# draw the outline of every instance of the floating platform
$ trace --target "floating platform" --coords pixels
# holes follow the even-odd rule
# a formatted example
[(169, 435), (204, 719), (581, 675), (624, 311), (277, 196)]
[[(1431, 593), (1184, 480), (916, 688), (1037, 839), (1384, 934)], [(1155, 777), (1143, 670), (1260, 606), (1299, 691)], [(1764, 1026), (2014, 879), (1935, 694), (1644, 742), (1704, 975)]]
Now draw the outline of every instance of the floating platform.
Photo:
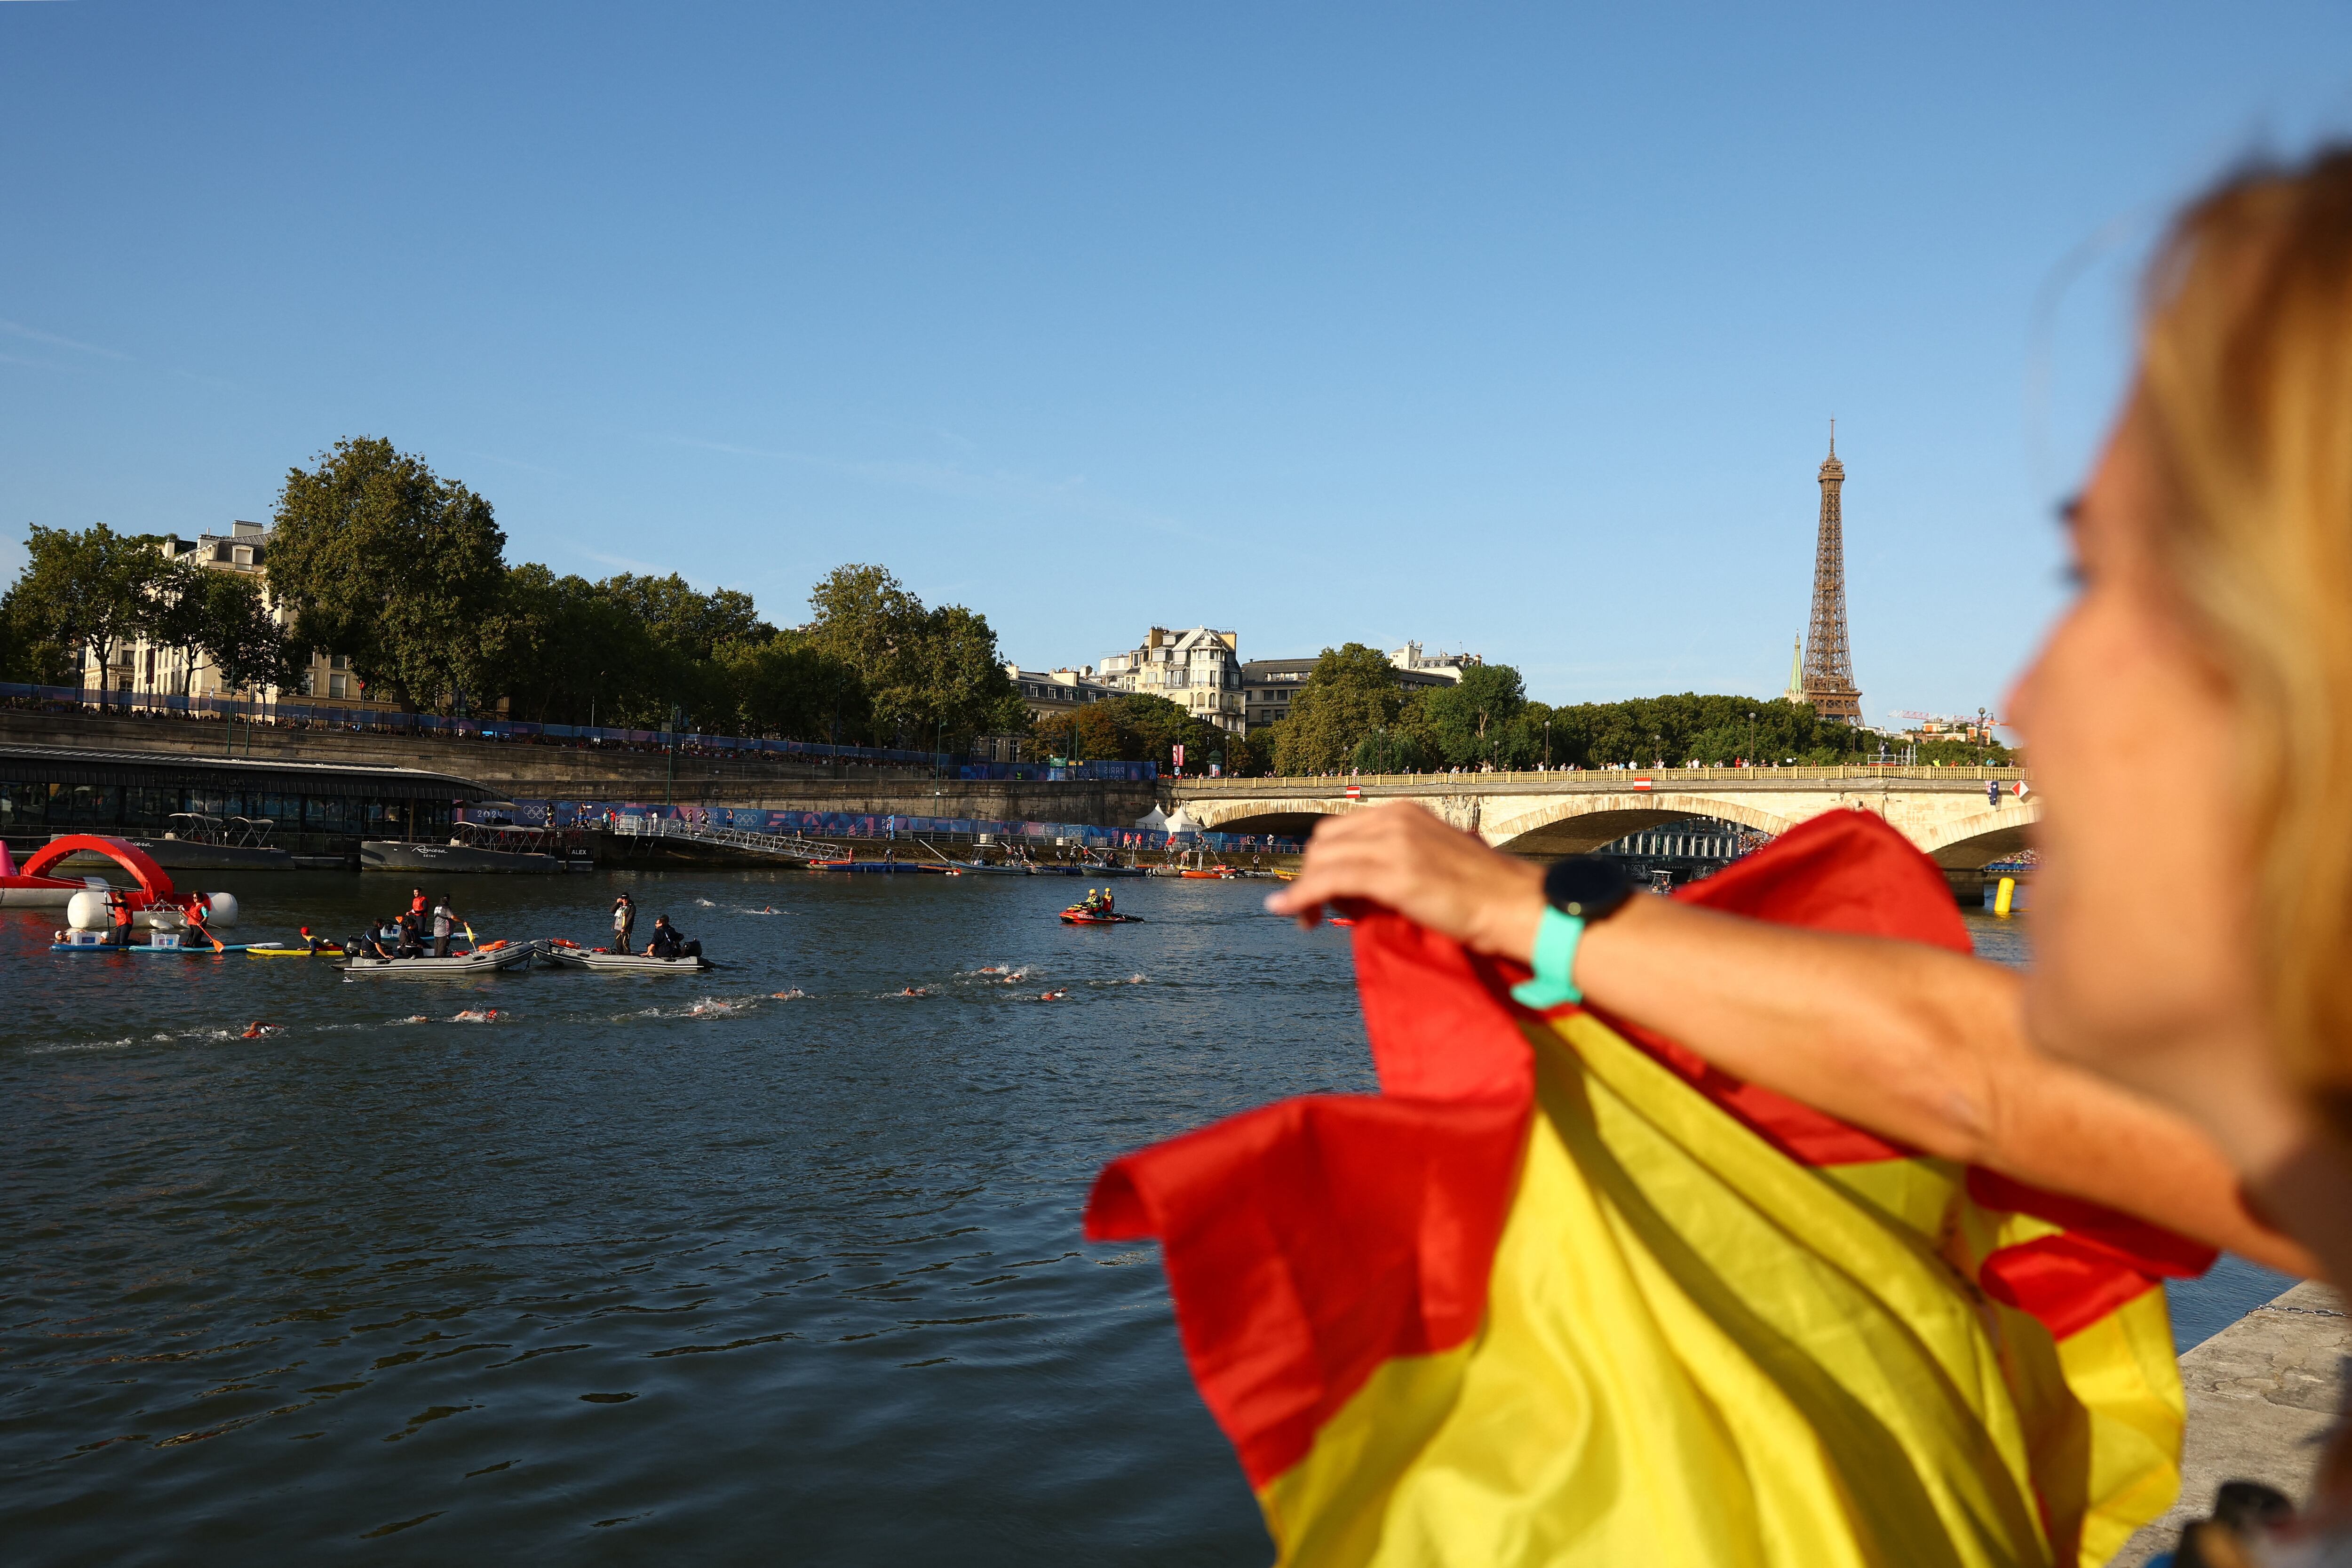
[(249, 944), (226, 944), (216, 949), (207, 942), (197, 942), (185, 945), (158, 946), (148, 942), (120, 946), (110, 943), (51, 943), (49, 951), (53, 952), (104, 955), (110, 954), (144, 954), (183, 957), (212, 957), (248, 951)]
[(361, 844), (360, 862), (362, 871), (391, 871), (421, 874), (472, 874), (488, 873), (562, 874), (567, 869), (564, 858), (553, 855), (487, 849), (467, 844), (368, 840)]

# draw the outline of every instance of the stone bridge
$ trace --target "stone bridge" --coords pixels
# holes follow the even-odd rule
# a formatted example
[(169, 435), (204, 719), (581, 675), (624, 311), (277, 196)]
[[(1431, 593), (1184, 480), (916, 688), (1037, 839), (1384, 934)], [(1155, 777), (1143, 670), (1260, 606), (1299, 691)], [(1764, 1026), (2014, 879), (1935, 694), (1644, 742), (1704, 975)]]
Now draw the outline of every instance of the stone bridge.
[[(1588, 851), (1629, 834), (1694, 817), (1714, 817), (1774, 835), (1829, 810), (1868, 810), (1881, 816), (1945, 869), (1957, 892), (1972, 899), (1984, 865), (2023, 848), (2040, 803), (2016, 793), (2024, 771), (2013, 768), (1785, 767), (1363, 776), (1346, 778), (1184, 779), (1166, 786), (1204, 830), (1305, 837), (1318, 819), (1398, 799), (1413, 799), (1441, 817), (1508, 851), (1547, 858)], [(2000, 785), (2000, 805), (1988, 804), (1987, 784)]]

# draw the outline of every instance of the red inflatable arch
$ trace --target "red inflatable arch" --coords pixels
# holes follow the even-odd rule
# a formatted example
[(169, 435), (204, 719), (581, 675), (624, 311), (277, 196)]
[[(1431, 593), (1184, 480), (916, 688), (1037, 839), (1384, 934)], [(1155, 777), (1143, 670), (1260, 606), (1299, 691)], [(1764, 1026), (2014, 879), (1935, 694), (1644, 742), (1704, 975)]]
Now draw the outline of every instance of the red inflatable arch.
[(173, 899), (176, 889), (167, 872), (145, 852), (121, 838), (72, 833), (54, 839), (34, 853), (22, 866), (19, 874), (26, 877), (46, 877), (59, 861), (79, 851), (95, 852), (112, 859), (131, 873), (152, 902)]

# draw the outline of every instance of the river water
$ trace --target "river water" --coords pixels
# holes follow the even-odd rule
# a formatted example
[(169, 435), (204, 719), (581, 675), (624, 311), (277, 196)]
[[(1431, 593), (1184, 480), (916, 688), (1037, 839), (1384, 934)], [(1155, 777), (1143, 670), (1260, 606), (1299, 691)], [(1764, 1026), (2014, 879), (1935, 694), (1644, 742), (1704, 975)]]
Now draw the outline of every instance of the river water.
[[(1300, 932), (1258, 910), (1266, 884), (1122, 880), (1118, 898), (1147, 924), (1073, 930), (1052, 917), (1084, 885), (1059, 879), (824, 879), (792, 873), (614, 873), (462, 882), (459, 907), (482, 934), (602, 941), (605, 908), (625, 887), (730, 966), (707, 976), (611, 976), (548, 970), (463, 982), (344, 980), (317, 961), (49, 955), (47, 913), (0, 912), (11, 1004), (0, 1028), (0, 1537), (13, 1563), (547, 1561), (1263, 1563), (1271, 1552), (1233, 1458), (1189, 1385), (1153, 1249), (1081, 1243), (1078, 1213), (1095, 1170), (1117, 1152), (1286, 1094), (1370, 1089), (1343, 935)], [(387, 878), (299, 875), (241, 879), (245, 937), (352, 927), (405, 893)], [(2240, 1265), (2174, 1297), (2184, 1342), (2283, 1287)], [(2021, 958), (2021, 925), (1972, 921), (1987, 956)]]

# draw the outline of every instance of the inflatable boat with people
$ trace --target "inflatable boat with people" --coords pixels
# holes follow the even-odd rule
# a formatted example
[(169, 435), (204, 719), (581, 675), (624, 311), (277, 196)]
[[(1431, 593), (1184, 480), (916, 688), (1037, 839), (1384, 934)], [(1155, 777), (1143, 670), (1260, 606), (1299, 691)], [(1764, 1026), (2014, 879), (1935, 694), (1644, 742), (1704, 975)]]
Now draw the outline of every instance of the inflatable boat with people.
[(425, 956), (381, 958), (369, 953), (347, 955), (333, 965), (348, 976), (380, 975), (401, 977), (444, 977), (470, 975), (529, 967), (537, 950), (533, 943), (500, 941), (482, 944), (466, 952), (445, 957)]
[(696, 973), (716, 967), (698, 952), (669, 957), (585, 947), (565, 939), (552, 939), (541, 944), (541, 955), (556, 967), (611, 973)]

